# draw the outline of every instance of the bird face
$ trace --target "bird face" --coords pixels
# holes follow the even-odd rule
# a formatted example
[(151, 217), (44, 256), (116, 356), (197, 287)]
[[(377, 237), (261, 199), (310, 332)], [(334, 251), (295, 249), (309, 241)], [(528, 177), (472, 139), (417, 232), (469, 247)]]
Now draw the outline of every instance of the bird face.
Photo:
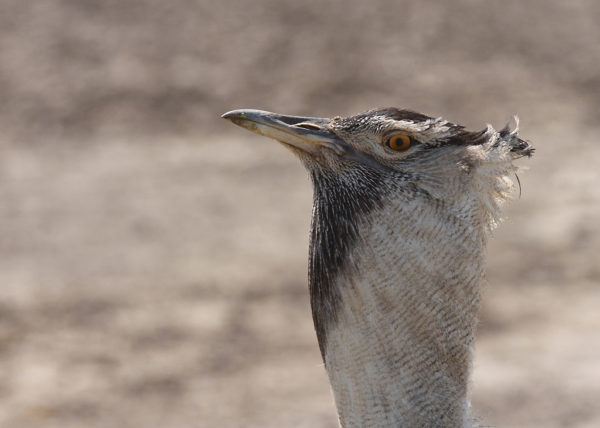
[(429, 183), (469, 173), (477, 166), (494, 160), (508, 162), (516, 157), (532, 155), (533, 147), (517, 137), (516, 130), (511, 132), (506, 128), (498, 132), (489, 126), (486, 130), (478, 132), (466, 131), (463, 127), (413, 111), (389, 108), (370, 111), (346, 118), (336, 117), (332, 119), (308, 117), (288, 116), (257, 110), (234, 110), (222, 116), (238, 125), (254, 132), (280, 141), (299, 156), (309, 171), (326, 171), (328, 175), (334, 174), (340, 177), (349, 174), (355, 176), (357, 171), (372, 170), (378, 174), (388, 176), (393, 180), (403, 176), (405, 181)]

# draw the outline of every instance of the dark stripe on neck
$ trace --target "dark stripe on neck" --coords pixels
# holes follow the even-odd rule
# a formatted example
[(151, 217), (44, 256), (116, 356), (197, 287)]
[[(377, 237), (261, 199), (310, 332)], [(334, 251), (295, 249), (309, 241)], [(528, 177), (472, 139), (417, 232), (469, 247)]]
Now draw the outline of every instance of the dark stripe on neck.
[(359, 224), (367, 218), (372, 210), (382, 205), (383, 196), (387, 193), (382, 172), (363, 167), (353, 168), (352, 176), (340, 177), (328, 171), (318, 170), (311, 171), (314, 191), (314, 199), (309, 252), (309, 287), (313, 319), (322, 356), (324, 360), (328, 328), (337, 320), (337, 312), (341, 303), (339, 285), (336, 281), (337, 275), (347, 267), (349, 252), (357, 241)]

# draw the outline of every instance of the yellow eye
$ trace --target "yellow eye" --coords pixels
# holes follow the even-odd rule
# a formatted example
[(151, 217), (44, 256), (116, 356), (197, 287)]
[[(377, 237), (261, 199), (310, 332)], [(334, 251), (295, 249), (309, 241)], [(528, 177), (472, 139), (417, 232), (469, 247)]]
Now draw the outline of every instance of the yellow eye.
[(405, 134), (397, 134), (392, 136), (387, 140), (386, 145), (393, 150), (398, 151), (404, 151), (411, 147), (413, 141), (412, 137)]

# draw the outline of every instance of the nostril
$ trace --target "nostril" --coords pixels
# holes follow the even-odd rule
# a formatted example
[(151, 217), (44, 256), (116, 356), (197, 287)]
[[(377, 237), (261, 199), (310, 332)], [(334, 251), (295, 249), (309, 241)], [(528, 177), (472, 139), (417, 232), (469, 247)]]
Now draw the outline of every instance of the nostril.
[(320, 126), (310, 123), (300, 123), (295, 125), (295, 126), (305, 128), (305, 129), (320, 130), (321, 128)]

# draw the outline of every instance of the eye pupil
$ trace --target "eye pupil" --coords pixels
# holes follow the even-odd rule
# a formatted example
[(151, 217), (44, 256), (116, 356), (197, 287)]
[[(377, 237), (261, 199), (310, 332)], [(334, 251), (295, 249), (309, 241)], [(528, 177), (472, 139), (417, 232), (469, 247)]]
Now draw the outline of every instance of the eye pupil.
[(393, 150), (397, 151), (401, 151), (406, 150), (412, 145), (412, 139), (409, 135), (400, 134), (399, 135), (395, 135), (389, 138), (387, 142), (387, 146)]

